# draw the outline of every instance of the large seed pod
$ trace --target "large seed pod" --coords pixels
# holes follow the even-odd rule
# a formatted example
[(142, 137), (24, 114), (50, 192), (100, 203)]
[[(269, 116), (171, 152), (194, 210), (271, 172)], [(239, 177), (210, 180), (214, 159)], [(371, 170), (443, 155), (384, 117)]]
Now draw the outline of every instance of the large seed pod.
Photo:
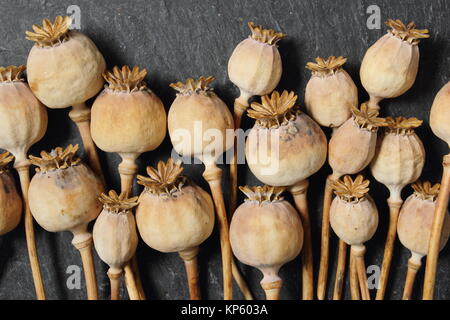
[(22, 210), (22, 200), (17, 191), (13, 176), (9, 173), (8, 168), (9, 164), (13, 161), (14, 157), (8, 152), (0, 154), (0, 235), (3, 235), (16, 228), (20, 221)]
[(212, 77), (205, 78), (201, 77), (197, 80), (190, 78), (184, 83), (180, 82), (169, 85), (178, 91), (176, 99), (173, 101), (168, 114), (168, 128), (170, 137), (175, 150), (180, 154), (184, 156), (192, 156), (203, 160), (207, 159), (210, 161), (216, 160), (223, 152), (233, 146), (234, 138), (234, 129), (233, 118), (228, 108), (222, 100), (207, 86), (215, 79)]
[[(428, 255), (429, 242), (436, 204), (436, 199), (438, 195), (440, 185), (436, 184), (432, 187), (430, 182), (419, 182), (413, 184), (414, 193), (405, 200), (400, 212), (397, 228), (398, 235), (401, 243), (407, 248), (413, 252), (423, 256)], [(443, 229), (441, 235), (440, 250), (442, 250), (447, 243), (450, 233), (450, 217), (447, 210), (444, 222)]]
[(41, 152), (41, 158), (30, 156), (31, 163), (37, 166), (36, 173), (31, 180), (29, 190), (29, 204), (33, 216), (41, 227), (50, 232), (70, 231), (76, 234), (79, 229), (85, 231), (87, 224), (98, 216), (101, 210), (101, 204), (98, 199), (103, 189), (102, 184), (97, 176), (75, 156), (78, 146), (69, 145), (66, 149), (56, 148), (49, 153), (45, 152)]
[(421, 173), (425, 162), (425, 150), (422, 142), (419, 137), (415, 134), (414, 129), (421, 125), (422, 121), (415, 118), (411, 118), (407, 119), (402, 117), (393, 118), (387, 117), (386, 121), (388, 125), (379, 140), (376, 153), (371, 164), (371, 171), (376, 180), (387, 186), (392, 193), (401, 191), (403, 187), (417, 180)]
[(343, 180), (338, 180), (333, 183), (333, 187), (337, 196), (333, 200), (330, 210), (330, 223), (333, 230), (338, 236), (338, 237), (349, 245), (356, 246), (361, 245), (372, 238), (378, 226), (378, 212), (374, 202), (371, 197), (367, 195), (369, 182), (368, 180), (363, 180), (363, 176), (359, 175), (354, 181), (348, 176), (344, 176)]
[(105, 71), (106, 65), (103, 57), (93, 42), (85, 35), (79, 32), (68, 30), (71, 23), (71, 17), (57, 16), (54, 23), (45, 18), (41, 26), (33, 25), (34, 32), (26, 31), (27, 39), (36, 42), (29, 54), (27, 62), (28, 78), (31, 89), (38, 99), (50, 108), (64, 108), (82, 103), (94, 96), (101, 90), (103, 83), (102, 73)]
[(33, 94), (28, 85), (22, 77), (22, 72), (26, 69), (24, 65), (16, 67), (17, 66), (0, 67), (0, 148), (7, 150), (15, 156), (17, 162), (24, 161), (28, 150), (32, 145), (43, 137), (47, 128), (48, 119), (46, 109)]
[(248, 25), (252, 33), (252, 35), (238, 44), (231, 56), (228, 63), (228, 74), (231, 81), (241, 90), (241, 94), (250, 97), (254, 95), (263, 95), (268, 94), (273, 91), (278, 84), (282, 73), (282, 64), (280, 55), (276, 43), (287, 35), (270, 29), (265, 29), (260, 26), (255, 25), (252, 21)]
[(122, 192), (119, 197), (115, 191), (111, 190), (108, 195), (103, 194), (98, 198), (103, 204), (103, 209), (95, 222), (93, 230), (93, 239), (95, 248), (101, 259), (112, 268), (109, 272), (120, 272), (125, 264), (132, 258), (136, 250), (138, 242), (135, 219), (131, 209), (138, 205), (136, 197), (128, 198), (128, 192)]
[(260, 103), (252, 103), (248, 113), (249, 117), (256, 119), (256, 123), (248, 135), (245, 152), (249, 168), (258, 179), (266, 184), (276, 186), (291, 186), (306, 179), (320, 169), (326, 160), (327, 148), (327, 140), (321, 128), (309, 116), (299, 111), (295, 104), (298, 97), (292, 92), (283, 91), (281, 95), (275, 90), (271, 96), (263, 96)]
[(336, 177), (339, 177), (345, 174), (356, 174), (363, 170), (370, 162), (375, 154), (377, 134), (378, 127), (387, 125), (385, 119), (377, 117), (379, 112), (370, 110), (364, 102), (359, 109), (352, 107), (352, 117), (346, 121), (343, 125), (336, 130), (329, 142), (329, 149), (328, 160)]
[(144, 79), (148, 70), (135, 67), (131, 71), (128, 66), (124, 66), (120, 70), (116, 65), (111, 72), (107, 72), (103, 76), (108, 83), (106, 87), (96, 99), (92, 107), (91, 122), (91, 131), (93, 140), (99, 148), (107, 152), (118, 152), (141, 153), (154, 150), (160, 145), (166, 135), (166, 114), (162, 102), (146, 85)]
[(148, 177), (138, 175), (138, 183), (146, 186), (139, 198), (139, 205), (136, 211), (136, 219), (139, 232), (145, 243), (153, 249), (163, 252), (179, 252), (196, 247), (206, 240), (212, 232), (214, 224), (214, 207), (212, 199), (208, 193), (181, 175), (183, 170), (179, 162), (175, 164), (171, 158), (166, 163), (159, 161), (157, 170), (151, 167), (147, 167)]
[(399, 19), (395, 20), (389, 19), (385, 24), (391, 28), (388, 33), (378, 40), (368, 49), (361, 64), (360, 75), (362, 84), (366, 90), (370, 95), (370, 100), (369, 107), (379, 109), (378, 102), (385, 98), (392, 98), (397, 97), (404, 93), (411, 88), (416, 78), (419, 62), (419, 49), (418, 45), (421, 39), (429, 37), (427, 29), (416, 29), (416, 25), (412, 22), (407, 25), (403, 24)]
[(305, 105), (309, 114), (319, 125), (329, 127), (338, 127), (348, 119), (351, 115), (351, 106), (358, 106), (358, 95), (357, 88), (350, 76), (342, 67), (348, 59), (341, 57), (330, 56), (328, 59), (316, 58), (316, 63), (308, 62), (306, 67), (312, 71), (312, 75), (306, 86), (305, 93)]
[(450, 81), (447, 84), (443, 86), (437, 94), (432, 105), (430, 113), (430, 125), (433, 132), (438, 137), (446, 142), (450, 146), (450, 127), (449, 123), (450, 115)]

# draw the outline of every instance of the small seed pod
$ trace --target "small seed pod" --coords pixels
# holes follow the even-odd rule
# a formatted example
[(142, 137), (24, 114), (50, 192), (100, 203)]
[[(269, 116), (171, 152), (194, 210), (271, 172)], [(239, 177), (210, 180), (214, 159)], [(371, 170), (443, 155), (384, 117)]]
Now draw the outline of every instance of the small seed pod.
[(248, 25), (251, 31), (252, 35), (238, 44), (231, 56), (228, 63), (228, 74), (231, 81), (240, 89), (241, 93), (242, 103), (248, 106), (248, 100), (251, 96), (268, 94), (273, 91), (278, 84), (282, 73), (282, 64), (280, 55), (277, 46), (277, 42), (285, 37), (285, 34), (269, 29), (265, 29), (261, 26), (257, 26), (253, 22), (249, 22)]
[(278, 274), (279, 269), (286, 263), (292, 260), (300, 253), (303, 243), (303, 226), (298, 214), (292, 205), (281, 197), (284, 188), (267, 186), (247, 187), (240, 187), (240, 189), (248, 198), (237, 208), (233, 216), (230, 227), (230, 240), (234, 254), (241, 262), (259, 269), (264, 276), (260, 284), (266, 293), (266, 298), (272, 300), (278, 300), (282, 282)]
[(134, 256), (138, 242), (138, 238), (136, 228), (136, 224), (132, 209), (138, 205), (137, 200), (138, 197), (128, 198), (128, 192), (122, 192), (119, 196), (114, 190), (110, 190), (108, 195), (102, 193), (99, 199), (103, 204), (103, 210), (98, 217), (95, 222), (93, 230), (93, 239), (95, 248), (99, 256), (105, 263), (109, 265), (108, 275), (111, 283), (111, 299), (115, 300), (119, 299), (119, 290), (120, 278), (125, 264)]
[(162, 102), (146, 85), (144, 79), (148, 70), (135, 67), (131, 70), (128, 66), (124, 66), (120, 70), (116, 65), (112, 72), (108, 72), (102, 75), (109, 84), (96, 99), (92, 107), (91, 126), (92, 137), (97, 146), (105, 152), (117, 152), (122, 157), (122, 162), (119, 167), (123, 184), (122, 191), (127, 191), (131, 189), (132, 181), (137, 170), (136, 159), (142, 153), (156, 149), (164, 139), (166, 132), (166, 114)]
[(378, 118), (378, 111), (369, 110), (367, 104), (363, 103), (359, 110), (352, 106), (352, 112), (353, 116), (349, 119), (340, 127), (336, 130), (329, 142), (329, 152), (328, 161), (333, 170), (334, 181), (345, 174), (356, 174), (363, 170), (371, 161), (375, 153), (378, 127), (386, 126), (386, 120), (382, 118)]
[[(411, 257), (408, 261), (408, 272), (406, 278), (403, 299), (408, 301), (411, 297), (415, 276), (421, 265), (421, 259), (428, 254), (429, 246), (429, 242), (435, 211), (436, 201), (439, 191), (440, 185), (436, 184), (432, 186), (430, 182), (423, 182), (418, 181), (412, 185), (414, 192), (411, 196), (406, 199), (401, 209), (398, 221), (397, 232), (401, 243), (411, 251)], [(443, 249), (447, 242), (450, 234), (450, 217), (448, 212), (446, 212), (440, 241), (439, 250)]]
[(415, 23), (411, 22), (406, 25), (398, 19), (396, 20), (389, 19), (385, 24), (390, 28), (389, 32), (374, 43), (367, 51), (362, 62), (360, 72), (360, 76), (362, 84), (370, 96), (369, 107), (374, 109), (379, 110), (379, 101), (386, 98), (394, 98), (400, 96), (412, 87), (417, 75), (419, 62), (419, 49), (418, 45), (421, 39), (430, 37), (427, 29), (416, 29)]
[(432, 105), (430, 113), (430, 125), (432, 130), (435, 135), (444, 141), (450, 146), (450, 127), (448, 119), (450, 119), (450, 81), (445, 85), (443, 86), (437, 94)]
[(17, 191), (14, 179), (9, 172), (8, 167), (11, 162), (13, 162), (14, 158), (9, 152), (0, 153), (0, 235), (3, 235), (15, 229), (20, 222), (22, 210), (22, 200)]
[(70, 231), (74, 235), (72, 243), (80, 252), (82, 257), (86, 280), (88, 299), (98, 299), (97, 286), (92, 254), (92, 235), (87, 230), (88, 223), (96, 218), (102, 209), (98, 197), (103, 190), (102, 181), (74, 155), (79, 147), (70, 145), (65, 149), (58, 147), (49, 153), (42, 151), (39, 157), (30, 156), (31, 163), (37, 166), (36, 173), (31, 180), (29, 190), (29, 203), (32, 215), (41, 227), (50, 232)]
[(358, 95), (357, 88), (349, 74), (342, 68), (347, 59), (341, 56), (340, 57), (330, 56), (327, 60), (320, 57), (316, 57), (316, 63), (308, 62), (306, 68), (312, 71), (311, 79), (308, 82), (305, 91), (305, 105), (309, 114), (319, 125), (333, 128), (338, 127), (348, 119), (351, 115), (351, 106), (358, 106)]
[(94, 96), (100, 91), (103, 85), (102, 73), (104, 72), (106, 65), (103, 57), (93, 42), (85, 35), (79, 32), (69, 30), (72, 21), (70, 17), (57, 16), (54, 23), (47, 19), (43, 19), (42, 26), (33, 25), (34, 32), (26, 31), (26, 39), (36, 42), (29, 54), (27, 63), (28, 75), (28, 81), (33, 92), (48, 108), (64, 108), (82, 103)]
[(33, 94), (28, 85), (23, 79), (22, 72), (27, 68), (23, 65), (16, 67), (17, 66), (0, 67), (0, 148), (7, 150), (15, 156), (16, 160), (16, 165), (23, 165), (26, 160), (26, 154), (30, 147), (44, 136), (47, 126), (48, 121), (46, 109)]
[(156, 250), (163, 252), (178, 252), (185, 262), (188, 275), (191, 299), (199, 299), (197, 260), (198, 246), (206, 240), (212, 233), (214, 224), (214, 205), (210, 195), (205, 191), (181, 175), (183, 170), (180, 163), (174, 163), (170, 157), (166, 163), (160, 161), (156, 169), (147, 166), (148, 177), (138, 175), (138, 183), (145, 187), (139, 198), (139, 205), (136, 211), (136, 217), (139, 233), (146, 244)]
[(370, 300), (370, 295), (367, 286), (366, 270), (364, 260), (365, 248), (364, 243), (371, 239), (377, 229), (378, 223), (378, 212), (374, 202), (371, 197), (367, 195), (369, 182), (368, 180), (363, 180), (363, 175), (360, 175), (353, 181), (350, 176), (344, 176), (343, 180), (333, 181), (332, 186), (335, 191), (336, 196), (333, 201), (330, 210), (330, 223), (332, 228), (339, 238), (347, 244), (351, 246), (351, 252), (355, 260), (362, 296), (364, 300)]
[(256, 119), (256, 123), (249, 133), (246, 143), (246, 156), (249, 167), (253, 174), (261, 181), (268, 185), (279, 186), (291, 186), (306, 179), (320, 169), (326, 160), (327, 148), (327, 140), (322, 130), (309, 116), (299, 111), (295, 104), (298, 96), (293, 92), (289, 92), (285, 90), (281, 95), (275, 90), (271, 96), (263, 96), (260, 103), (252, 103), (248, 113), (249, 117)]

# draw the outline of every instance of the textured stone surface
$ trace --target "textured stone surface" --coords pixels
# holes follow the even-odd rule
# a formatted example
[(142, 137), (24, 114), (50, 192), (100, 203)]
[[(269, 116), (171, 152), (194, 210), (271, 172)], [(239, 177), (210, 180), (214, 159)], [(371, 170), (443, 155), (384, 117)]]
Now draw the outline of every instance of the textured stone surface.
[[(380, 6), (382, 22), (389, 18), (399, 18), (405, 21), (415, 20), (419, 27), (429, 28), (432, 36), (420, 44), (421, 57), (419, 74), (413, 88), (401, 97), (382, 102), (382, 115), (414, 116), (424, 120), (424, 125), (416, 131), (425, 143), (427, 158), (422, 178), (439, 181), (441, 173), (441, 156), (448, 152), (446, 145), (432, 134), (428, 124), (429, 110), (435, 94), (448, 81), (450, 65), (448, 22), (450, 18), (449, 1), (391, 1), (387, 0), (365, 1), (268, 1), (165, 1), (161, 0), (109, 1), (50, 1), (0, 0), (2, 15), (0, 23), (0, 65), (25, 64), (32, 42), (25, 40), (25, 31), (46, 17), (66, 14), (67, 7), (75, 3), (81, 10), (81, 31), (89, 35), (104, 55), (109, 67), (126, 64), (149, 68), (148, 85), (164, 101), (167, 111), (176, 94), (167, 84), (192, 76), (213, 75), (217, 79), (213, 85), (218, 93), (230, 107), (239, 90), (228, 81), (226, 67), (228, 59), (234, 47), (250, 33), (245, 23), (252, 21), (287, 33), (289, 37), (280, 42), (279, 48), (283, 59), (284, 71), (279, 88), (297, 91), (301, 104), (309, 74), (303, 65), (317, 56), (340, 55), (348, 57), (346, 68), (358, 85), (361, 102), (368, 98), (360, 83), (358, 74), (360, 62), (366, 49), (385, 33), (386, 28), (369, 30), (366, 25), (368, 5)], [(37, 242), (48, 299), (85, 299), (84, 283), (80, 290), (69, 290), (66, 286), (68, 265), (81, 265), (80, 257), (70, 243), (70, 233), (49, 234), (36, 225)], [(177, 254), (161, 254), (150, 249), (141, 242), (137, 252), (145, 290), (149, 299), (186, 299), (188, 295), (183, 265)], [(16, 230), (0, 238), (0, 299), (31, 299), (35, 298), (28, 260), (22, 223)], [(214, 235), (201, 246), (200, 271), (203, 298), (219, 300), (222, 296), (220, 251), (216, 229)], [(31, 149), (32, 154), (70, 143), (81, 143), (77, 130), (67, 116), (68, 110), (49, 112), (49, 127), (45, 138)], [(380, 226), (375, 236), (367, 245), (366, 265), (380, 265), (388, 220), (386, 203), (387, 189), (373, 180), (371, 193), (377, 202), (380, 213)], [(309, 196), (316, 266), (318, 262), (322, 192), (329, 169), (326, 165), (320, 172), (312, 177)], [(387, 298), (397, 299), (401, 297), (409, 252), (397, 242), (394, 257)], [(281, 276), (286, 280), (280, 298), (297, 299), (300, 295), (300, 262), (298, 258), (281, 269)], [(448, 246), (441, 254), (436, 293), (438, 299), (450, 298), (450, 279), (447, 271), (450, 266), (450, 255)], [(110, 188), (119, 188), (119, 177), (116, 169), (119, 159), (118, 155), (99, 152)], [(162, 146), (154, 152), (146, 153), (139, 158), (140, 173), (144, 173), (146, 165), (168, 157), (172, 148), (167, 137)], [(261, 276), (258, 271), (246, 266), (241, 266), (256, 298), (264, 298), (259, 283)], [(109, 285), (106, 275), (107, 267), (95, 256), (101, 299), (108, 299)], [(204, 168), (200, 165), (185, 165), (185, 171), (188, 176), (207, 190), (201, 174)], [(240, 170), (240, 184), (258, 184), (257, 180), (242, 166)], [(418, 274), (414, 299), (421, 296), (423, 270)], [(331, 244), (331, 260), (335, 260), (336, 239), (334, 235)], [(250, 128), (253, 122), (244, 117), (243, 127)], [(405, 188), (404, 198), (411, 193), (411, 188)], [(235, 298), (242, 297), (235, 287)], [(122, 288), (122, 296), (126, 298), (126, 291)], [(135, 184), (136, 193), (142, 189)], [(224, 182), (224, 191), (229, 185)], [(226, 177), (229, 171), (224, 167)]]

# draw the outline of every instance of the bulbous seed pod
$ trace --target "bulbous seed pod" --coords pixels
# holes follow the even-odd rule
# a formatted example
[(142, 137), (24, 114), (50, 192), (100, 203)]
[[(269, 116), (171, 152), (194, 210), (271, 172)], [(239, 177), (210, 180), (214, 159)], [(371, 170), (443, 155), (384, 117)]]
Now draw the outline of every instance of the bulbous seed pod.
[(86, 284), (89, 299), (97, 300), (97, 286), (92, 255), (92, 235), (87, 230), (88, 223), (96, 218), (102, 209), (98, 197), (103, 189), (102, 183), (96, 175), (75, 156), (78, 146), (69, 145), (65, 150), (59, 147), (49, 153), (42, 151), (39, 157), (30, 156), (31, 163), (37, 166), (36, 172), (31, 181), (29, 189), (29, 198), (30, 208), (33, 216), (41, 227), (50, 232), (70, 231), (74, 236), (72, 243), (80, 252), (85, 270)]
[(379, 103), (382, 99), (398, 97), (411, 88), (416, 78), (419, 62), (419, 50), (418, 46), (420, 39), (429, 38), (428, 29), (416, 29), (415, 23), (411, 22), (406, 25), (398, 19), (396, 20), (389, 19), (385, 24), (390, 28), (389, 32), (374, 43), (366, 52), (361, 65), (360, 76), (362, 84), (370, 96), (369, 104), (369, 108), (379, 110)]
[(366, 270), (364, 260), (365, 247), (364, 243), (371, 239), (377, 229), (378, 223), (378, 212), (374, 202), (367, 194), (369, 190), (368, 186), (370, 181), (364, 180), (362, 175), (358, 175), (358, 177), (353, 181), (350, 176), (344, 176), (343, 180), (338, 180), (333, 182), (332, 186), (337, 196), (333, 201), (330, 210), (330, 223), (333, 230), (341, 240), (351, 246), (352, 254), (355, 259), (362, 296), (364, 300), (370, 300), (370, 295), (367, 286)]
[[(429, 245), (429, 251), (426, 264), (423, 295), (423, 300), (429, 300), (433, 299), (435, 281), (440, 239), (448, 204), (450, 193), (450, 154), (443, 156), (443, 172), (441, 181), (441, 185), (437, 201), (431, 233)], [(448, 121), (448, 117), (450, 113), (450, 81), (437, 93), (430, 111), (430, 125), (433, 133), (446, 142), (450, 146), (450, 126)]]
[(299, 111), (295, 104), (298, 97), (292, 92), (283, 91), (281, 95), (275, 90), (271, 96), (265, 96), (261, 98), (262, 103), (252, 103), (248, 113), (249, 117), (256, 119), (256, 123), (248, 135), (245, 152), (248, 165), (253, 174), (261, 181), (267, 185), (282, 186), (288, 187), (293, 196), (300, 213), (305, 233), (305, 245), (302, 253), (303, 269), (303, 298), (308, 300), (313, 299), (313, 269), (311, 235), (306, 193), (308, 185), (308, 178), (320, 169), (326, 160), (327, 150), (327, 140), (321, 128), (307, 115)]
[[(439, 191), (440, 185), (436, 184), (432, 186), (430, 182), (423, 182), (418, 181), (412, 185), (414, 192), (411, 196), (407, 198), (402, 207), (399, 216), (397, 230), (400, 242), (411, 251), (411, 256), (408, 262), (408, 268), (403, 295), (403, 299), (407, 300), (411, 299), (412, 291), (416, 274), (421, 266), (421, 259), (428, 254), (429, 246), (429, 242), (435, 211), (436, 201)], [(443, 249), (447, 242), (450, 234), (450, 217), (448, 212), (446, 212), (445, 219), (440, 241), (439, 250)]]
[(122, 159), (122, 163), (118, 166), (121, 175), (122, 191), (131, 191), (132, 181), (137, 171), (136, 158), (142, 153), (156, 149), (162, 142), (166, 133), (166, 114), (162, 102), (146, 85), (144, 79), (147, 73), (146, 69), (140, 70), (138, 66), (130, 70), (129, 66), (124, 66), (120, 69), (116, 65), (112, 72), (108, 72), (102, 75), (108, 83), (106, 87), (96, 99), (92, 107), (91, 127), (92, 137), (97, 146), (105, 152), (118, 152)]
[(261, 285), (265, 292), (267, 300), (278, 300), (283, 280), (278, 275), (279, 269), (286, 263), (292, 260), (300, 253), (303, 243), (303, 229), (301, 221), (296, 211), (292, 205), (281, 197), (284, 188), (267, 186), (250, 187), (239, 187), (247, 197), (244, 203), (239, 206), (233, 216), (230, 226), (230, 238), (233, 252), (240, 261), (248, 265), (258, 268), (264, 275)]
[[(228, 63), (228, 74), (230, 79), (240, 90), (240, 96), (234, 100), (234, 125), (236, 129), (240, 128), (242, 116), (249, 106), (249, 99), (255, 95), (263, 95), (271, 93), (276, 87), (280, 80), (282, 72), (282, 64), (277, 44), (282, 39), (287, 35), (270, 29), (265, 29), (261, 26), (257, 26), (253, 22), (249, 22), (248, 25), (252, 34), (246, 39), (239, 43), (232, 53)], [(237, 170), (238, 146), (241, 153), (241, 141), (245, 141), (240, 131), (236, 131), (239, 140), (234, 139), (234, 152), (233, 157), (230, 162), (230, 212), (234, 212), (237, 205), (237, 191), (238, 187), (237, 174)]]
[(117, 300), (120, 298), (119, 294), (120, 280), (124, 266), (134, 255), (138, 244), (138, 238), (136, 228), (136, 224), (132, 209), (138, 205), (137, 201), (138, 197), (128, 198), (128, 192), (121, 192), (119, 196), (114, 190), (110, 190), (108, 195), (102, 193), (99, 199), (103, 204), (103, 209), (95, 222), (93, 230), (93, 239), (95, 248), (99, 256), (105, 263), (109, 265), (108, 276), (110, 280), (111, 288), (111, 300)]
[(208, 86), (214, 79), (213, 77), (201, 77), (196, 80), (189, 78), (185, 83), (179, 82), (169, 85), (179, 92), (168, 113), (168, 127), (170, 138), (175, 150), (183, 156), (196, 157), (205, 164), (205, 170), (203, 176), (208, 182), (212, 193), (219, 225), (222, 256), (222, 261), (224, 285), (224, 300), (232, 300), (232, 275), (234, 276), (242, 292), (249, 292), (246, 285), (233, 261), (229, 238), (228, 220), (225, 208), (221, 184), (222, 170), (216, 166), (216, 162), (219, 156), (233, 145), (234, 133), (233, 118), (227, 106)]
[(197, 259), (198, 246), (206, 240), (212, 233), (214, 224), (214, 207), (213, 202), (209, 194), (182, 175), (183, 168), (180, 163), (174, 163), (171, 157), (166, 163), (159, 161), (156, 169), (147, 166), (148, 177), (138, 175), (138, 183), (146, 187), (139, 197), (139, 205), (136, 212), (137, 225), (142, 238), (147, 245), (156, 250), (163, 252), (178, 252), (185, 263), (188, 278), (190, 295), (191, 299), (200, 299)]
[(48, 107), (52, 109), (66, 108), (72, 106), (69, 116), (77, 125), (91, 166), (96, 173), (103, 178), (101, 167), (97, 152), (91, 136), (89, 127), (90, 111), (84, 102), (96, 95), (101, 89), (104, 83), (102, 75), (106, 67), (105, 60), (93, 42), (83, 34), (69, 29), (72, 21), (70, 17), (57, 16), (53, 24), (49, 19), (44, 19), (41, 26), (36, 25), (32, 26), (34, 32), (26, 31), (26, 39), (36, 42), (28, 54), (27, 67), (28, 79), (31, 89), (38, 99)]
[(0, 155), (0, 235), (3, 235), (11, 231), (16, 228), (20, 221), (22, 209), (22, 200), (17, 191), (14, 180), (8, 170), (9, 163), (13, 162), (14, 158), (9, 152), (5, 152)]
[(33, 220), (28, 203), (28, 189), (30, 181), (29, 172), (29, 168), (30, 164), (27, 158), (27, 152), (32, 145), (43, 137), (47, 128), (48, 119), (46, 109), (33, 94), (28, 85), (23, 79), (22, 72), (27, 68), (23, 66), (18, 66), (0, 67), (0, 148), (5, 149), (12, 153), (15, 158), (14, 168), (18, 171), (19, 175), (23, 198), (25, 212), (24, 216), (26, 237), (30, 263), (37, 299), (41, 300), (45, 300), (45, 295), (36, 246), (34, 232)]
[(358, 95), (357, 88), (349, 74), (342, 68), (347, 59), (341, 56), (340, 57), (330, 56), (327, 60), (320, 57), (316, 57), (316, 63), (308, 62), (306, 68), (312, 71), (312, 75), (306, 86), (305, 93), (305, 105), (309, 114), (319, 125), (334, 128), (338, 127), (348, 119), (351, 115), (351, 106), (358, 106)]

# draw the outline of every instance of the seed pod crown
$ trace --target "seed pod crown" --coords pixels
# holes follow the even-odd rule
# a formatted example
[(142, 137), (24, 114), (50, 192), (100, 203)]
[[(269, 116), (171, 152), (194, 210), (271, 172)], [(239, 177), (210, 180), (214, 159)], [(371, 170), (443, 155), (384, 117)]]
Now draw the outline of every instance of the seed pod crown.
[(14, 66), (0, 67), (0, 82), (16, 82), (20, 81), (20, 82), (24, 81), (22, 74), (26, 67), (25, 65), (21, 65), (19, 66)]
[(251, 38), (257, 41), (271, 45), (275, 45), (278, 41), (286, 37), (286, 34), (280, 33), (282, 32), (277, 32), (271, 29), (265, 29), (261, 26), (257, 25), (253, 22), (249, 22), (248, 25), (251, 31)]
[(11, 162), (13, 162), (14, 158), (15, 157), (8, 152), (3, 152), (5, 153), (0, 154), (0, 174), (5, 172), (8, 171), (8, 167)]
[(406, 25), (398, 19), (394, 20), (390, 19), (384, 23), (391, 28), (388, 32), (404, 41), (405, 41), (413, 45), (417, 45), (420, 41), (420, 39), (431, 37), (428, 33), (430, 31), (427, 29), (416, 29), (416, 24), (413, 22), (411, 22)]
[(116, 66), (111, 70), (103, 74), (104, 79), (109, 83), (106, 86), (113, 91), (130, 93), (138, 91), (142, 91), (147, 89), (146, 83), (144, 81), (145, 76), (147, 75), (147, 69), (141, 69), (136, 65), (132, 70), (126, 65), (121, 68)]
[(357, 123), (360, 128), (369, 130), (370, 131), (377, 131), (379, 127), (384, 127), (388, 125), (385, 118), (378, 118), (379, 112), (375, 110), (368, 107), (367, 103), (363, 103), (359, 109), (354, 106), (351, 107), (351, 111), (353, 116), (354, 121)]
[(280, 201), (284, 199), (281, 195), (286, 189), (283, 187), (277, 187), (265, 185), (263, 186), (257, 186), (253, 187), (247, 186), (240, 186), (239, 188), (247, 197), (246, 201), (256, 201), (260, 205), (264, 203), (268, 203)]
[(42, 26), (37, 25), (33, 25), (32, 28), (34, 32), (26, 31), (26, 39), (33, 41), (40, 47), (50, 47), (61, 44), (69, 38), (69, 28), (72, 22), (71, 17), (67, 16), (63, 17), (58, 15), (53, 23), (48, 19), (44, 19), (42, 22)]
[(284, 90), (281, 95), (278, 91), (274, 91), (271, 95), (266, 95), (261, 97), (261, 103), (253, 102), (248, 110), (248, 116), (256, 120), (256, 123), (260, 126), (266, 128), (276, 128), (287, 123), (288, 121), (295, 120), (296, 116), (299, 111), (295, 104), (298, 96), (293, 91), (289, 92)]
[(211, 76), (207, 77), (201, 76), (199, 79), (188, 78), (185, 83), (181, 82), (171, 83), (169, 86), (178, 91), (178, 94), (183, 95), (201, 94), (208, 95), (213, 92), (213, 88), (209, 87), (210, 83), (216, 79)]
[(343, 200), (350, 203), (355, 203), (360, 201), (365, 198), (369, 190), (368, 185), (369, 187), (369, 180), (364, 180), (363, 175), (358, 175), (354, 181), (352, 179), (349, 175), (345, 175), (342, 180), (338, 179), (337, 181), (333, 182), (332, 187), (336, 195)]
[(187, 180), (186, 177), (182, 176), (183, 169), (181, 166), (181, 162), (174, 162), (172, 158), (169, 158), (167, 162), (159, 161), (156, 169), (152, 167), (148, 166), (146, 170), (147, 170), (148, 177), (137, 175), (138, 183), (142, 185), (150, 192), (154, 194), (172, 196), (173, 193), (182, 189), (182, 188), (186, 183)]
[(100, 195), (99, 200), (103, 205), (103, 208), (111, 213), (117, 214), (124, 213), (128, 212), (138, 205), (138, 196), (130, 198), (128, 196), (128, 192), (122, 191), (119, 196), (114, 190), (110, 190), (107, 195), (103, 193)]
[(390, 133), (406, 135), (404, 134), (411, 134), (413, 133), (415, 128), (419, 127), (424, 122), (414, 117), (410, 118), (400, 117), (402, 116), (394, 118), (388, 117), (386, 118), (387, 128), (386, 126), (386, 131)]
[(341, 56), (337, 57), (331, 55), (328, 59), (324, 59), (318, 56), (315, 60), (317, 62), (307, 62), (306, 68), (312, 71), (312, 75), (324, 77), (322, 76), (328, 76), (336, 73), (342, 70), (342, 66), (346, 63), (347, 59)]
[(411, 185), (414, 190), (414, 195), (419, 198), (423, 200), (428, 200), (435, 201), (439, 193), (440, 188), (440, 184), (439, 183), (432, 185), (431, 182), (427, 181), (423, 182), (419, 181), (417, 181)]
[(55, 148), (49, 153), (42, 151), (40, 154), (41, 157), (30, 156), (29, 158), (31, 163), (38, 167), (35, 172), (45, 172), (54, 170), (59, 169), (65, 169), (79, 164), (81, 160), (75, 156), (76, 153), (79, 147), (77, 143), (74, 147), (71, 143), (66, 149), (59, 147)]

